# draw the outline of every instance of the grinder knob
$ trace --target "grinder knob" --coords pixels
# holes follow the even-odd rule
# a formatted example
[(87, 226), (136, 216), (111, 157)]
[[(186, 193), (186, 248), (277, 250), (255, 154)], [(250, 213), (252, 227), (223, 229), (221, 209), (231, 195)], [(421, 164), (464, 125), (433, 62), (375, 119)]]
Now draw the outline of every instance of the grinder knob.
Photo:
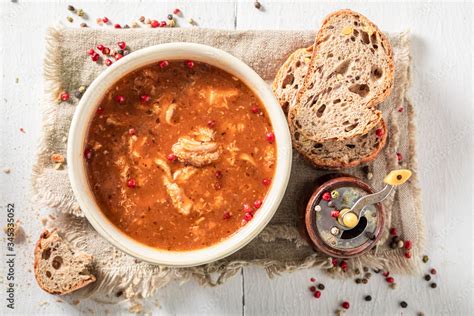
[(403, 184), (411, 177), (412, 173), (410, 170), (405, 169), (401, 169), (399, 170), (395, 170), (391, 171), (388, 175), (386, 175), (383, 181), (387, 184), (394, 186), (398, 186)]

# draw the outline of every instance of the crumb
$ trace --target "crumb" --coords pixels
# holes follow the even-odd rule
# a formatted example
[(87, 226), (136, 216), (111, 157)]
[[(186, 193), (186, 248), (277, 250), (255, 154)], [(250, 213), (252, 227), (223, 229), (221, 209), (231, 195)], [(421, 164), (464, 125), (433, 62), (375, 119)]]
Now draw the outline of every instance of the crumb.
[(56, 302), (61, 303), (63, 303), (63, 300), (59, 299), (56, 299)]
[(39, 306), (42, 306), (50, 304), (46, 301), (41, 301), (40, 303), (39, 301)]
[(138, 314), (143, 312), (143, 306), (139, 303), (135, 303), (135, 304), (129, 307), (128, 311), (131, 313), (133, 313)]
[(80, 304), (80, 300), (75, 300), (71, 303), (74, 305), (76, 305)]
[(41, 220), (42, 225), (45, 226), (47, 224), (48, 220), (46, 217), (42, 217)]
[(20, 78), (16, 77), (15, 82), (17, 85), (19, 83), (19, 79)]
[(53, 220), (57, 219), (56, 218), (53, 214), (49, 214), (49, 218)]
[[(16, 243), (20, 243), (24, 241), (25, 241), (26, 236), (24, 231), (21, 225), (22, 224), (20, 220), (17, 220), (15, 224), (13, 224), (13, 228), (10, 228), (10, 230), (13, 229), (13, 234), (14, 242)], [(8, 225), (5, 225), (3, 229), (5, 234), (8, 234), (9, 230), (9, 229)]]
[(25, 133), (26, 133), (26, 130), (24, 128), (20, 128), (20, 132)]
[(6, 174), (10, 174), (11, 173), (11, 169), (9, 168), (3, 168), (3, 172)]

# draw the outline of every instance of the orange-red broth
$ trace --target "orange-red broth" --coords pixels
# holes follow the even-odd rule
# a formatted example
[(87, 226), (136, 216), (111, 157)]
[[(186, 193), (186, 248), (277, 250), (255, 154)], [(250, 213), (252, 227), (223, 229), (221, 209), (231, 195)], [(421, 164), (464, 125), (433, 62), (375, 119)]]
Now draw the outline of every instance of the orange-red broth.
[(276, 164), (276, 147), (272, 126), (260, 101), (243, 82), (224, 71), (204, 63), (179, 61), (170, 61), (149, 65), (126, 75), (110, 88), (101, 102), (89, 130), (85, 155), (89, 182), (100, 209), (119, 229), (132, 238), (152, 247), (170, 250), (190, 250), (210, 246), (230, 236), (249, 221), (261, 205), (269, 189)]

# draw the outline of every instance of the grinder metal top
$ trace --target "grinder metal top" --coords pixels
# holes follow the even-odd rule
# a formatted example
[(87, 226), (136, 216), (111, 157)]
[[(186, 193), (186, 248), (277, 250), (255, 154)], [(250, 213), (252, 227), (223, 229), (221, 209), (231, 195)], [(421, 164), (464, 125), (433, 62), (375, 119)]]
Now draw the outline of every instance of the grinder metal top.
[(380, 202), (388, 196), (396, 186), (404, 183), (411, 175), (410, 170), (396, 170), (387, 175), (384, 180), (386, 184), (385, 188), (375, 194), (373, 189), (361, 180), (351, 176), (344, 176), (336, 177), (320, 185), (314, 192), (307, 206), (306, 213), (306, 229), (315, 248), (333, 257), (341, 257), (345, 258), (359, 255), (371, 249), (380, 239), (384, 221), (384, 208)]

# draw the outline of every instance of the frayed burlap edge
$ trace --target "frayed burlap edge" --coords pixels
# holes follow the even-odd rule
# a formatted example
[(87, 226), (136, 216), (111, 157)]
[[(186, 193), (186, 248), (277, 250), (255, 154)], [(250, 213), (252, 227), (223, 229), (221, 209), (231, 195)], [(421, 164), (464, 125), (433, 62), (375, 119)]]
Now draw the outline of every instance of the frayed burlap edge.
[[(223, 260), (202, 266), (189, 268), (177, 268), (139, 264), (131, 266), (123, 266), (119, 268), (110, 267), (97, 269), (97, 282), (91, 287), (78, 292), (77, 296), (93, 296), (99, 293), (111, 293), (118, 288), (123, 289), (124, 298), (137, 297), (149, 297), (158, 289), (164, 286), (174, 279), (183, 283), (195, 278), (201, 285), (214, 286), (219, 285), (239, 272), (241, 268), (253, 264), (263, 267), (271, 278), (281, 273), (316, 267), (326, 270), (332, 267), (331, 258), (315, 253), (302, 260), (293, 261), (289, 260), (284, 262), (263, 259), (243, 261), (231, 261)], [(76, 216), (80, 216), (80, 209), (75, 201), (64, 196), (58, 196), (39, 190), (39, 184), (38, 179), (44, 170), (45, 160), (51, 159), (47, 152), (48, 146), (48, 140), (45, 136), (47, 131), (52, 129), (55, 123), (54, 106), (61, 88), (60, 81), (61, 71), (63, 66), (60, 52), (61, 34), (62, 27), (49, 28), (47, 38), (46, 57), (44, 62), (45, 96), (42, 102), (44, 107), (43, 120), (43, 134), (39, 148), (38, 160), (33, 169), (32, 183), (35, 195), (33, 200), (37, 203), (58, 209), (73, 209)], [(348, 263), (353, 268), (365, 266), (381, 269), (385, 269), (389, 266), (392, 273), (403, 273), (416, 271), (418, 264), (413, 260), (409, 261), (393, 251), (382, 251), (377, 248), (371, 252), (361, 257), (350, 259)], [(271, 226), (278, 238), (295, 241), (296, 246), (303, 241), (298, 241), (299, 234), (293, 226)], [(416, 171), (415, 143), (415, 125), (413, 116), (409, 122), (411, 159), (409, 168)], [(66, 237), (74, 245), (80, 248), (86, 236), (79, 230), (64, 230)], [(416, 175), (409, 181), (417, 197), (416, 209), (421, 210), (420, 194), (418, 189)], [(395, 127), (392, 141), (388, 153), (395, 153), (398, 142)], [(420, 247), (413, 249), (413, 256), (417, 257), (424, 244), (424, 232), (420, 231)], [(337, 277), (343, 276), (351, 276), (353, 272), (343, 273), (337, 271), (333, 275)], [(396, 165), (393, 158), (386, 160), (392, 170)], [(399, 40), (408, 42), (408, 33), (402, 33)], [(410, 58), (409, 45), (407, 45), (403, 58)], [(82, 221), (81, 225), (89, 225), (84, 218), (76, 218), (72, 221)], [(408, 101), (407, 106), (409, 112), (412, 116), (415, 111)], [(419, 228), (423, 230), (422, 218), (417, 218)], [(71, 220), (70, 215), (62, 214), (64, 220)], [(401, 71), (402, 75), (408, 76), (408, 71)], [(259, 237), (265, 239), (265, 233)]]

